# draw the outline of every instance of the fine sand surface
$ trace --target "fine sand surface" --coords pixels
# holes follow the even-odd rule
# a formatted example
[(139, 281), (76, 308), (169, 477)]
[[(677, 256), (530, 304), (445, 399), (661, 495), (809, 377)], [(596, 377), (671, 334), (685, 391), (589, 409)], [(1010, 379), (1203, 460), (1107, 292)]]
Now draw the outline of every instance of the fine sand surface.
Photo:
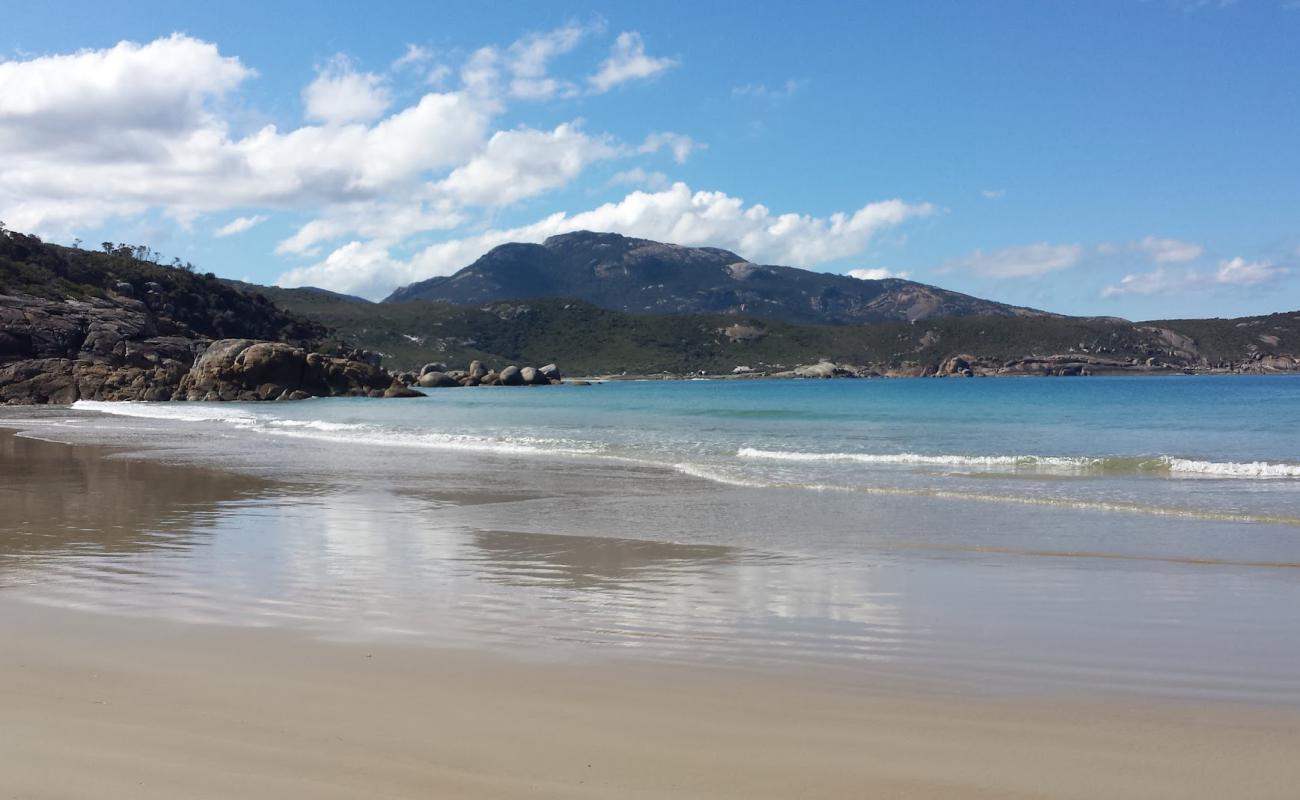
[(903, 689), (844, 689), (831, 681), (709, 668), (632, 665), (529, 664), (474, 653), (315, 641), (281, 630), (240, 630), (126, 619), (54, 609), (3, 599), (0, 610), (0, 798), (277, 798), (474, 797), (479, 798), (660, 797), (1153, 798), (1294, 797), (1300, 778), (1300, 714), (1287, 710), (1092, 698), (960, 696)]

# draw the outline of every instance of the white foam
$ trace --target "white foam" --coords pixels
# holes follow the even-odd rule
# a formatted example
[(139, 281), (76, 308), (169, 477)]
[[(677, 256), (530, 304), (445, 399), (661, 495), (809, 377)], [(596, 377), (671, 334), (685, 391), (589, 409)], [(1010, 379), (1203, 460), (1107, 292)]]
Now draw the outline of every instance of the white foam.
[(1103, 463), (1103, 459), (1076, 457), (1061, 457), (1026, 455), (996, 455), (980, 456), (939, 454), (929, 455), (911, 453), (889, 454), (854, 453), (816, 453), (792, 451), (774, 451), (745, 447), (736, 452), (739, 458), (804, 462), (844, 462), (869, 464), (968, 467), (1040, 467), (1081, 470), (1093, 468)]
[(266, 425), (273, 428), (305, 429), (325, 431), (365, 430), (367, 426), (355, 423), (338, 423), (319, 420), (302, 420), (279, 419), (267, 421)]
[(396, 430), (361, 424), (325, 421), (267, 418), (250, 412), (204, 404), (79, 401), (72, 408), (134, 418), (188, 422), (213, 422), (227, 424), (257, 433), (340, 443), (517, 455), (599, 455), (604, 449), (594, 443), (534, 437), (520, 437)]
[(1176, 458), (1167, 458), (1166, 462), (1171, 473), (1175, 473), (1222, 477), (1247, 478), (1300, 478), (1300, 464), (1276, 463), (1259, 461), (1251, 462), (1215, 462)]
[(114, 402), (79, 400), (72, 404), (71, 408), (84, 411), (92, 411), (113, 415), (148, 419), (171, 420), (186, 422), (220, 422), (242, 426), (248, 426), (258, 422), (258, 417), (252, 413), (213, 405), (144, 402), (140, 401), (122, 401)]

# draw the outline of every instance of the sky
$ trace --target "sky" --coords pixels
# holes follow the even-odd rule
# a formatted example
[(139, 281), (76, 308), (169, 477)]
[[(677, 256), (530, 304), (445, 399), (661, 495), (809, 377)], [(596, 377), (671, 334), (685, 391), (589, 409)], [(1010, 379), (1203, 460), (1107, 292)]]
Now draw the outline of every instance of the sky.
[(377, 299), (412, 281), (452, 273), (497, 244), (586, 229), (731, 250), (749, 260), (873, 278), (898, 276), (1001, 301), (1067, 313), (1143, 319), (1245, 315), (1300, 309), (1300, 0), (1132, 0), (772, 4), (747, 2), (564, 3), (310, 2), (6, 2), (0, 31), (0, 219), (10, 228), (89, 248), (106, 241), (143, 244), (224, 277), (284, 285), (312, 285)]

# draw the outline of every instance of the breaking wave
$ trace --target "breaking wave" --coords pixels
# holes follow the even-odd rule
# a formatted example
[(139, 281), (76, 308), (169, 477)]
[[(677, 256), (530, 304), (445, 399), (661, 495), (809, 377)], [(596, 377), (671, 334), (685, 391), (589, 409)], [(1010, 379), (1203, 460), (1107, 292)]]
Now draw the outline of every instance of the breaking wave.
[(1264, 462), (1216, 462), (1163, 456), (1143, 457), (1096, 457), (1017, 455), (933, 455), (910, 453), (888, 454), (856, 453), (820, 453), (766, 450), (744, 446), (736, 453), (737, 457), (743, 459), (814, 463), (832, 462), (908, 466), (928, 466), (998, 470), (1092, 474), (1139, 474), (1241, 478), (1300, 478), (1300, 464)]

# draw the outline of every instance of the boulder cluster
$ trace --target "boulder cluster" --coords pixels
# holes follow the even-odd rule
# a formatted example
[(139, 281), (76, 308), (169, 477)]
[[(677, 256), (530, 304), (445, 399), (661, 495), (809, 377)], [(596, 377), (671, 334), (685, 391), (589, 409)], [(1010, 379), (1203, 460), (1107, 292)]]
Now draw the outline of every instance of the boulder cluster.
[(445, 363), (430, 363), (423, 366), (418, 375), (413, 373), (403, 373), (398, 376), (399, 381), (407, 385), (414, 385), (424, 388), (445, 388), (483, 386), (531, 386), (548, 385), (562, 382), (562, 376), (556, 364), (550, 364), (540, 367), (508, 365), (498, 371), (488, 367), (478, 360), (473, 360), (466, 370), (449, 370)]
[(380, 367), (378, 355), (359, 351), (334, 355), (315, 353), (290, 343), (244, 339), (208, 339), (154, 314), (146, 304), (127, 295), (124, 287), (118, 297), (58, 301), (24, 295), (0, 295), (0, 404), (65, 404), (80, 400), (274, 400), (324, 396), (417, 397), (421, 394), (402, 385)]

